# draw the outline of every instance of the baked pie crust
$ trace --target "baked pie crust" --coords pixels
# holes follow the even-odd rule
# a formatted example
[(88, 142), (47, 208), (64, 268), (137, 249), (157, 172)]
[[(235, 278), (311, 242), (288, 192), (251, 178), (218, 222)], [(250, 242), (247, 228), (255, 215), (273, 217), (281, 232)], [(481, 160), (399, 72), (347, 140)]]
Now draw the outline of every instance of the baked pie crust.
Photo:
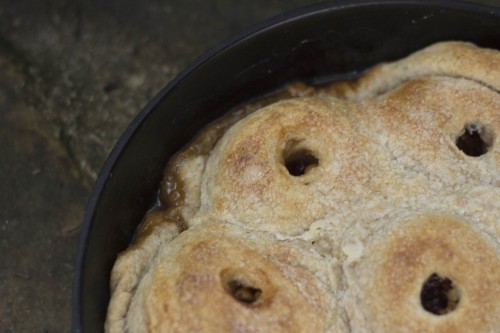
[(268, 98), (246, 106), (209, 127), (171, 161), (162, 183), (161, 200), (166, 208), (148, 213), (131, 247), (118, 256), (111, 275), (111, 296), (105, 329), (110, 332), (500, 332), (500, 152), (498, 134), (500, 130), (500, 52), (461, 42), (440, 42), (394, 62), (377, 65), (356, 81), (336, 82), (328, 86), (314, 88), (296, 83), (277, 98)]

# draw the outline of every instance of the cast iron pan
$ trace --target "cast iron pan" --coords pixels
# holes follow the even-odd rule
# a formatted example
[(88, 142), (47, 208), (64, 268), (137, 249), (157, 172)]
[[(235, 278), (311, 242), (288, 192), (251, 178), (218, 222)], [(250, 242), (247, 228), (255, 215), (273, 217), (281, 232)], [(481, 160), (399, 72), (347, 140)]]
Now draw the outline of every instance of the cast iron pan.
[(430, 1), (339, 1), (322, 3), (278, 16), (227, 40), (198, 59), (171, 82), (145, 107), (123, 134), (103, 167), (89, 201), (82, 229), (76, 264), (73, 294), (73, 332), (102, 332), (110, 293), (108, 284), (111, 268), (118, 253), (126, 248), (145, 213), (154, 204), (162, 173), (170, 156), (178, 150), (203, 127), (237, 105), (254, 98), (281, 89), (289, 82), (300, 80), (311, 84), (335, 78), (355, 75), (377, 63), (402, 57), (429, 44), (443, 40), (462, 40), (474, 42), (480, 46), (500, 49), (500, 8), (490, 8), (461, 2)]

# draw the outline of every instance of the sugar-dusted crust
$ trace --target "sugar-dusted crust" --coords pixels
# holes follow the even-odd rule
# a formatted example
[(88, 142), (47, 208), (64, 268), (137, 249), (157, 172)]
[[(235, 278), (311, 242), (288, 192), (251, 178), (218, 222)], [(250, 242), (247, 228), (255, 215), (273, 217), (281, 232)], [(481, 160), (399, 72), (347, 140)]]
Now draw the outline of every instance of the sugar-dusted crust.
[[(105, 327), (105, 332), (126, 332), (126, 319), (128, 315), (129, 308), (132, 297), (136, 292), (137, 287), (144, 275), (152, 264), (151, 260), (155, 256), (162, 244), (168, 243), (178, 235), (178, 227), (173, 223), (167, 222), (150, 234), (141, 242), (132, 246), (124, 252), (120, 254), (115, 263), (112, 272), (110, 282), (111, 295), (112, 295), (108, 309)], [(157, 219), (162, 217), (155, 216), (150, 219)]]
[[(207, 213), (213, 218), (244, 225), (249, 228), (291, 235), (301, 234), (315, 221), (350, 209), (355, 204), (380, 193), (391, 193), (407, 196), (416, 191), (423, 193), (431, 187), (439, 187), (446, 191), (451, 189), (458, 190), (467, 185), (498, 185), (500, 179), (497, 167), (500, 163), (498, 137), (493, 129), (500, 128), (500, 101), (498, 93), (474, 81), (444, 77), (431, 77), (410, 81), (379, 98), (352, 104), (333, 98), (312, 97), (285, 101), (263, 109), (249, 116), (230, 129), (217, 145), (209, 159), (202, 179), (200, 215)], [(485, 125), (491, 135), (492, 149), (483, 156), (471, 158), (457, 148), (455, 141), (468, 122), (477, 122)], [(319, 160), (318, 166), (299, 177), (292, 176), (286, 169), (283, 156), (290, 141), (299, 148), (312, 152)], [(425, 177), (426, 181), (415, 185), (416, 177)]]
[[(271, 234), (259, 232), (250, 233), (234, 227), (214, 224), (190, 228), (162, 249), (141, 282), (132, 302), (125, 327), (131, 332), (276, 332), (322, 332), (345, 327), (334, 302), (335, 294), (310, 271), (320, 259), (316, 253), (301, 249), (301, 245), (288, 242), (277, 242)], [(255, 289), (252, 299), (240, 300), (237, 296), (237, 286)]]
[[(500, 245), (482, 236), (475, 227), (466, 221), (452, 215), (425, 214), (414, 217), (408, 221), (387, 221), (383, 233), (377, 233), (365, 240), (362, 254), (355, 263), (346, 264), (347, 287), (344, 302), (350, 317), (350, 324), (352, 332), (500, 332)], [(439, 316), (427, 311), (422, 307), (420, 294), (424, 283), (433, 273), (451, 279), (460, 297), (457, 308), (453, 311)]]
[(450, 41), (437, 43), (416, 52), (401, 60), (387, 63), (380, 64), (371, 69), (360, 80), (343, 82), (332, 85), (324, 90), (326, 94), (334, 94), (353, 101), (359, 101), (374, 98), (392, 90), (405, 82), (424, 77), (435, 76), (445, 76), (455, 78), (464, 78), (481, 83), (495, 90), (500, 92), (500, 78), (497, 71), (500, 66), (500, 61), (497, 50), (482, 48), (480, 49), (472, 43)]
[[(403, 59), (378, 65), (358, 80), (315, 89), (298, 85), (290, 89), (288, 98), (233, 117), (208, 129), (204, 144), (194, 143), (174, 159), (164, 180), (161, 197), (168, 209), (150, 213), (130, 249), (120, 255), (113, 269), (111, 281), (112, 295), (106, 322), (106, 332), (500, 332), (500, 138), (500, 52), (460, 42), (444, 42), (430, 46)], [(447, 314), (440, 299), (427, 308), (427, 279), (455, 288), (448, 301), (456, 305)]]
[[(350, 106), (337, 99), (303, 98), (289, 100), (274, 104), (249, 116), (230, 129), (217, 145), (207, 163), (202, 185), (200, 214), (207, 213), (229, 222), (245, 224), (248, 228), (294, 235), (303, 233), (313, 221), (322, 218), (336, 206), (336, 202), (354, 200), (362, 194), (362, 185), (368, 178), (367, 161), (363, 158), (364, 146), (361, 142), (365, 139), (355, 131), (348, 115)], [(292, 176), (284, 165), (287, 155), (306, 150), (318, 159), (318, 165), (299, 177)]]

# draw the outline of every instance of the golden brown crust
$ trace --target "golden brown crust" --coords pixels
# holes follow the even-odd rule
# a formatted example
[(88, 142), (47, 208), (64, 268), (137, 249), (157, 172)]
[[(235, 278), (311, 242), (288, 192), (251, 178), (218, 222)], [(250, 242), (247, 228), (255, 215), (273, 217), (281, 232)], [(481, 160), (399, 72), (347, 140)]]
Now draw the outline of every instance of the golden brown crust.
[[(210, 145), (217, 143), (211, 152), (182, 155), (187, 158), (175, 171), (186, 193), (167, 210), (151, 214), (140, 239), (116, 261), (112, 276), (112, 294), (106, 325), (106, 332), (295, 332), (500, 332), (500, 171), (500, 51), (477, 48), (470, 43), (448, 42), (433, 45), (397, 62), (378, 65), (358, 81), (336, 83), (329, 87), (315, 90), (300, 86), (292, 98), (267, 106), (235, 123), (219, 140), (209, 133)], [(427, 280), (446, 287), (449, 304), (459, 304), (454, 308), (441, 308), (443, 294), (424, 293), (431, 306), (420, 299)], [(175, 216), (181, 216), (185, 230), (178, 234)], [(431, 311), (451, 311), (442, 316)]]
[[(137, 332), (144, 328), (152, 332), (323, 332), (330, 327), (335, 326), (339, 316), (330, 303), (330, 295), (320, 281), (308, 270), (295, 264), (294, 251), (286, 244), (277, 244), (271, 235), (261, 234), (244, 237), (239, 229), (225, 227), (219, 224), (191, 228), (183, 233), (161, 251), (150, 270), (142, 281), (132, 303), (127, 323), (128, 331)], [(253, 289), (254, 294), (244, 300), (237, 297), (242, 288)]]
[[(358, 145), (363, 138), (358, 137), (346, 115), (347, 109), (343, 102), (332, 99), (303, 98), (281, 102), (263, 109), (249, 116), (233, 127), (228, 132), (221, 140), (208, 160), (202, 183), (201, 212), (207, 212), (231, 223), (244, 223), (248, 228), (291, 234), (300, 234), (314, 221), (322, 217), (333, 208), (332, 204), (342, 196), (346, 201), (360, 194), (359, 187), (351, 185), (362, 183), (368, 176), (360, 157)], [(318, 159), (317, 164), (300, 176), (291, 175), (285, 165), (287, 156), (306, 151)]]
[(114, 333), (125, 332), (125, 325), (129, 307), (133, 296), (139, 283), (150, 266), (152, 258), (155, 256), (162, 244), (171, 240), (178, 234), (178, 229), (176, 225), (172, 223), (164, 223), (161, 228), (156, 228), (155, 232), (150, 233), (149, 236), (137, 245), (131, 247), (124, 252), (120, 254), (115, 263), (111, 274), (110, 287), (112, 295), (108, 309), (105, 327), (105, 331)]
[[(348, 284), (346, 302), (351, 317), (350, 326), (356, 332), (498, 332), (500, 328), (500, 259), (498, 252), (498, 246), (481, 236), (468, 222), (449, 215), (422, 215), (407, 222), (395, 220), (385, 233), (374, 237), (364, 246), (363, 255), (355, 265), (347, 265)], [(459, 299), (456, 309), (444, 315), (437, 315), (425, 310), (422, 306), (420, 296), (424, 282), (433, 274), (449, 278), (458, 291)]]
[[(371, 134), (371, 138), (379, 147), (384, 149), (405, 169), (424, 174), (431, 180), (443, 186), (460, 186), (466, 183), (471, 184), (479, 183), (496, 185), (500, 182), (497, 166), (500, 162), (499, 139), (495, 129), (500, 128), (500, 99), (498, 93), (474, 81), (444, 77), (431, 77), (410, 81), (378, 99), (363, 102), (362, 106), (371, 112), (365, 112), (359, 115), (359, 125)], [(489, 143), (488, 154), (472, 157), (459, 150), (455, 142), (470, 122), (485, 127)]]
[(354, 101), (360, 101), (376, 97), (392, 90), (405, 82), (423, 77), (438, 76), (444, 76), (456, 78), (466, 78), (483, 84), (495, 90), (500, 92), (500, 79), (496, 69), (500, 68), (500, 61), (497, 50), (492, 49), (480, 48), (471, 43), (459, 42), (439, 42), (414, 53), (409, 56), (398, 61), (380, 64), (369, 70), (361, 79), (334, 84), (324, 90), (324, 94), (333, 94)]

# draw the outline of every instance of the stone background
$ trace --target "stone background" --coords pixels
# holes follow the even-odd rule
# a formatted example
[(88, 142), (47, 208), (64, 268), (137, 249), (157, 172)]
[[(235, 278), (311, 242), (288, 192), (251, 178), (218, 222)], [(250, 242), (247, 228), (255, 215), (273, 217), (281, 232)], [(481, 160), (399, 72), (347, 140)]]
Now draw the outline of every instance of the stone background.
[[(69, 332), (71, 317), (71, 289), (75, 253), (87, 198), (105, 158), (124, 129), (138, 111), (170, 80), (181, 70), (210, 47), (251, 25), (287, 10), (317, 2), (312, 0), (186, 0), (182, 1), (82, 0), (0, 0), (0, 302), (0, 332)], [(483, 0), (478, 2), (500, 6), (500, 0)]]

